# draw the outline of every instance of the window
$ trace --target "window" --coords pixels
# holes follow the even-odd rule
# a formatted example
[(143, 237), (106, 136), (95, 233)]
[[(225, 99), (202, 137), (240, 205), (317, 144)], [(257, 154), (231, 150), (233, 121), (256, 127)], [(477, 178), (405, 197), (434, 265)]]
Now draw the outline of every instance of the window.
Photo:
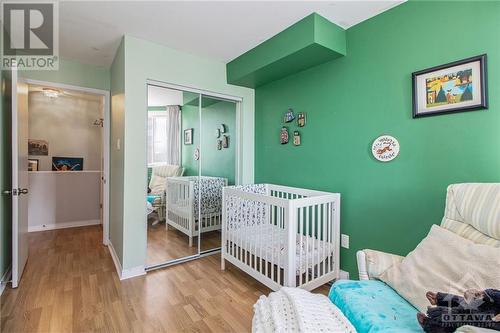
[(147, 153), (148, 165), (167, 164), (179, 164), (179, 152), (180, 148), (179, 143), (179, 107), (167, 107), (166, 111), (148, 111), (148, 151)]

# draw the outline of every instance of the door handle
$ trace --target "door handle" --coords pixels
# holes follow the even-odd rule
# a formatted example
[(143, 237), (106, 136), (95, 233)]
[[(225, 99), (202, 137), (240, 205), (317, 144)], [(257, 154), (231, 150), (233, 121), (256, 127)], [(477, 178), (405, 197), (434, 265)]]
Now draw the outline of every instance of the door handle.
[(18, 192), (19, 196), (21, 194), (28, 194), (28, 192), (29, 192), (27, 188), (22, 189), (20, 188), (19, 187)]
[(5, 195), (11, 195), (12, 193), (12, 191), (10, 190), (6, 190), (2, 191), (2, 194)]

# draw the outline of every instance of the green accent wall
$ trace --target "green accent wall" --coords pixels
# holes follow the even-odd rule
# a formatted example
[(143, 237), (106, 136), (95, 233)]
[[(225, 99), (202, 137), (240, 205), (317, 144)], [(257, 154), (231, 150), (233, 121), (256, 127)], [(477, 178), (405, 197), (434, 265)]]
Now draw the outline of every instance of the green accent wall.
[(346, 31), (316, 13), (313, 13), (235, 59), (227, 64), (227, 79), (228, 83), (249, 87), (253, 88), (333, 59), (344, 56), (346, 52)]
[[(446, 189), (449, 184), (463, 182), (500, 182), (500, 95), (496, 93), (500, 88), (500, 2), (416, 2), (410, 1), (347, 30), (348, 55), (260, 87), (256, 89), (255, 146), (255, 181), (289, 185), (342, 193), (341, 232), (350, 235), (350, 250), (341, 249), (341, 268), (350, 272), (354, 279), (357, 275), (355, 254), (358, 249), (371, 248), (405, 255), (414, 248), (429, 230), (432, 224), (439, 224), (443, 215)], [(417, 119), (412, 119), (411, 72), (477, 55), (488, 53), (489, 109), (485, 111), (476, 111)], [(301, 130), (302, 146), (280, 145), (279, 137), (283, 115), (289, 107), (307, 113), (307, 125)], [(373, 140), (381, 134), (390, 134), (398, 138), (401, 145), (401, 153), (394, 161), (387, 163), (378, 162), (372, 157), (370, 148)]]
[[(193, 159), (194, 150), (197, 146), (201, 148), (201, 175), (206, 176), (224, 177), (228, 179), (228, 184), (231, 185), (235, 184), (235, 148), (236, 132), (235, 128), (236, 124), (236, 104), (231, 102), (202, 97), (202, 105), (207, 105), (201, 109), (202, 114), (201, 121), (201, 146), (200, 143), (200, 124), (198, 107), (186, 104), (182, 107), (182, 130), (193, 128), (193, 145), (185, 145), (182, 141), (182, 164), (185, 169), (184, 176), (193, 176), (199, 174), (198, 162)], [(229, 147), (217, 150), (217, 142), (216, 131), (222, 123), (226, 126), (226, 131), (219, 139), (224, 135), (229, 136)]]

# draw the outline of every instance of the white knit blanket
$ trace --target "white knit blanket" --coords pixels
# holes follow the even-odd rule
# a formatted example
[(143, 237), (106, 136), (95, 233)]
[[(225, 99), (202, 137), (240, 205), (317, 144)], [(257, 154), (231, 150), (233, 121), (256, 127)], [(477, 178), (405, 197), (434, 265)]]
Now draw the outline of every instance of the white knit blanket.
[(279, 291), (270, 293), (269, 296), (261, 296), (254, 306), (254, 315), (252, 325), (252, 332), (257, 333), (284, 332), (320, 332), (343, 333), (357, 333), (352, 325), (336, 306), (324, 295), (314, 294), (299, 288), (293, 288), (283, 287)]

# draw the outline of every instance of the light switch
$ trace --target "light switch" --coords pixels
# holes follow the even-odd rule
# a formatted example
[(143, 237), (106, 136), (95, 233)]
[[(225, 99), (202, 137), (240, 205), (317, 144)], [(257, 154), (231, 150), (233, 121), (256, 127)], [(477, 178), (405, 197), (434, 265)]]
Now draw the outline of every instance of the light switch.
[(345, 234), (341, 234), (341, 247), (348, 249), (349, 249), (349, 236)]
[(116, 149), (119, 150), (121, 149), (121, 143), (120, 139), (117, 139), (116, 144)]

